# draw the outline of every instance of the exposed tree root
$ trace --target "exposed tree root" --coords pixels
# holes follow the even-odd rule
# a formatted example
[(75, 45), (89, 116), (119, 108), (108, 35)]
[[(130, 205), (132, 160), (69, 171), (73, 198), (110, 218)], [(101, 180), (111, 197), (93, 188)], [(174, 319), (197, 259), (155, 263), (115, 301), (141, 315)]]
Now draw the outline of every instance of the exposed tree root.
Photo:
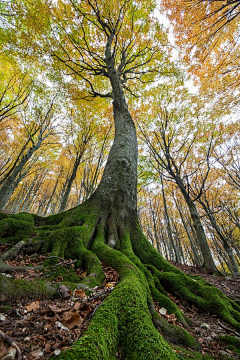
[[(205, 283), (203, 279), (194, 279), (186, 275), (163, 259), (147, 241), (137, 223), (135, 216), (130, 214), (117, 214), (111, 211), (111, 207), (102, 207), (96, 203), (89, 201), (80, 206), (61, 214), (44, 219), (37, 217), (37, 228), (33, 227), (33, 216), (23, 214), (26, 220), (21, 220), (21, 213), (17, 219), (7, 218), (0, 220), (0, 233), (4, 242), (18, 243), (21, 236), (26, 242), (28, 237), (29, 246), (24, 247), (24, 251), (39, 251), (43, 253), (50, 252), (52, 256), (75, 259), (75, 264), (86, 269), (87, 275), (77, 287), (86, 286), (90, 288), (102, 284), (104, 276), (100, 260), (117, 270), (120, 276), (120, 282), (97, 310), (90, 322), (89, 327), (72, 349), (60, 357), (64, 359), (115, 359), (117, 350), (121, 348), (121, 356), (125, 359), (169, 359), (173, 360), (178, 358), (167, 341), (178, 344), (198, 350), (200, 346), (193, 337), (185, 330), (178, 326), (171, 325), (158, 314), (154, 306), (155, 300), (171, 314), (175, 314), (179, 322), (186, 328), (190, 328), (190, 322), (168, 296), (168, 292), (184, 299), (190, 304), (194, 304), (204, 311), (216, 314), (237, 329), (240, 329), (240, 306), (221, 293), (221, 291)], [(1, 290), (5, 297), (11, 298), (14, 280), (1, 276)], [(57, 288), (48, 289), (46, 284), (37, 284), (39, 293), (49, 296), (56, 296)], [(24, 287), (25, 294), (32, 294), (37, 282), (33, 284), (20, 281), (20, 289)], [(14, 220), (15, 231), (12, 229), (9, 237), (6, 236), (6, 225)], [(22, 225), (27, 229), (27, 234), (22, 232)], [(71, 282), (76, 286), (76, 282), (74, 278)], [(164, 334), (164, 340), (158, 329)]]

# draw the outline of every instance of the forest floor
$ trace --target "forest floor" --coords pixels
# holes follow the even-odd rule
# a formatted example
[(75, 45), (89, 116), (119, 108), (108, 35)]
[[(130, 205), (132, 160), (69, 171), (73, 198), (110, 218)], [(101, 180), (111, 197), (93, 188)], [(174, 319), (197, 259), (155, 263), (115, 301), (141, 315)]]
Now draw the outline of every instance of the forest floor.
[[(0, 359), (4, 359), (8, 355), (7, 359), (17, 359), (21, 352), (22, 359), (47, 359), (51, 356), (58, 356), (66, 349), (72, 346), (72, 343), (78, 339), (86, 329), (90, 320), (97, 309), (119, 281), (119, 276), (113, 268), (102, 264), (105, 275), (105, 279), (101, 287), (94, 288), (90, 294), (80, 289), (69, 291), (66, 286), (61, 284), (64, 280), (62, 275), (50, 280), (54, 284), (59, 283), (59, 297), (55, 299), (42, 299), (36, 295), (36, 299), (23, 299), (5, 304), (0, 306)], [(193, 306), (188, 306), (184, 301), (170, 295), (171, 298), (184, 313), (188, 317), (192, 320), (191, 334), (195, 337), (202, 346), (201, 352), (208, 355), (213, 359), (240, 359), (240, 356), (218, 340), (218, 335), (237, 335), (231, 327), (216, 317), (200, 311)], [(218, 277), (202, 273), (200, 269), (192, 266), (173, 264), (184, 272), (193, 275), (202, 276), (206, 281), (222, 290), (226, 295), (235, 300), (240, 300), (240, 279), (229, 277)], [(38, 265), (46, 260), (46, 256), (36, 254), (30, 257), (26, 255), (17, 257), (14, 261), (9, 261), (8, 264), (13, 266)], [(11, 272), (3, 275), (18, 279), (30, 280), (44, 278), (48, 275), (40, 270), (30, 269), (26, 271)], [(87, 275), (80, 269), (75, 270), (73, 261), (58, 258), (58, 265), (63, 266), (69, 271), (74, 271), (83, 278)], [(157, 311), (171, 323), (179, 326), (174, 314), (168, 314), (160, 304), (155, 303)], [(195, 358), (194, 353), (188, 348), (187, 358)], [(186, 359), (186, 354), (175, 348), (176, 353)], [(0, 245), (0, 254), (6, 250), (4, 245)], [(119, 351), (116, 355), (116, 359), (122, 359)]]

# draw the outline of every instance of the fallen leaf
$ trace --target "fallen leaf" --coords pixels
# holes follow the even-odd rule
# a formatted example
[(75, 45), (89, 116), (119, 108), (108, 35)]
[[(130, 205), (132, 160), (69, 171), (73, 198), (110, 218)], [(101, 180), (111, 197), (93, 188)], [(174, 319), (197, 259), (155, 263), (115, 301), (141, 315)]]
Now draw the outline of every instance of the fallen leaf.
[(10, 347), (12, 348), (8, 349), (8, 351), (7, 355), (3, 358), (2, 359), (2, 360), (6, 359), (7, 360), (14, 360), (16, 357), (16, 352), (17, 352), (15, 347)]
[(83, 298), (87, 297), (86, 292), (85, 294), (84, 290), (79, 289), (75, 289), (73, 293), (75, 297)]
[(53, 313), (58, 314), (56, 313), (61, 313), (67, 311), (71, 309), (71, 306), (68, 305), (62, 308), (60, 308), (55, 305), (53, 305), (49, 304), (48, 307)]
[(43, 356), (43, 351), (39, 349), (35, 350), (34, 350), (29, 354), (33, 357), (34, 357), (38, 358)]
[(50, 342), (46, 342), (45, 347), (45, 352), (50, 352), (51, 344)]
[(7, 348), (6, 348), (4, 343), (3, 340), (0, 340), (0, 359), (2, 359), (8, 352)]
[(175, 325), (176, 321), (177, 323), (177, 319), (175, 315), (176, 314), (172, 314), (168, 315), (166, 313), (166, 317), (169, 322)]
[(52, 324), (47, 323), (49, 324), (44, 325), (44, 330), (47, 331), (48, 331), (48, 329), (52, 328)]
[(87, 317), (93, 310), (89, 305), (85, 304), (85, 305), (81, 307), (80, 311), (81, 317), (85, 318), (84, 319), (84, 321)]
[(81, 305), (81, 303), (77, 302), (75, 303), (73, 309), (74, 307), (74, 310), (78, 311), (80, 309)]
[(116, 284), (116, 282), (108, 282), (105, 286), (105, 287), (110, 288), (115, 286)]
[(35, 301), (29, 304), (30, 305), (25, 306), (28, 312), (33, 311), (35, 311), (39, 309), (40, 307), (40, 303), (39, 301)]
[[(79, 314), (75, 312), (69, 311), (70, 312), (65, 312), (63, 315), (63, 322), (62, 320), (63, 325), (67, 327), (67, 328), (71, 330), (72, 329), (78, 324), (81, 318)], [(83, 318), (82, 321), (83, 323)]]

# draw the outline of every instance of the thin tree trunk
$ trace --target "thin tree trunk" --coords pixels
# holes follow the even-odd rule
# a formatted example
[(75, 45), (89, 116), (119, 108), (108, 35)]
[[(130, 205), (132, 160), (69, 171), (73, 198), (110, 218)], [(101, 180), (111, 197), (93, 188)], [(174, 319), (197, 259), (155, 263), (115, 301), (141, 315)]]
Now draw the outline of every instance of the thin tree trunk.
[(60, 172), (55, 183), (53, 190), (50, 196), (43, 212), (43, 216), (46, 216), (50, 205), (54, 196), (55, 196), (55, 193), (58, 185), (59, 179), (61, 175), (62, 172), (60, 170)]
[(189, 208), (193, 222), (193, 225), (196, 232), (197, 237), (202, 254), (204, 261), (203, 267), (206, 267), (207, 271), (211, 273), (215, 271), (216, 269), (211, 253), (206, 237), (205, 232), (201, 223), (199, 214), (198, 213), (196, 206), (190, 199), (187, 204)]
[(156, 218), (156, 214), (152, 205), (151, 199), (150, 201), (150, 207), (151, 215), (153, 223), (154, 235), (156, 242), (157, 249), (159, 253), (160, 254), (162, 255), (160, 244), (157, 228)]
[(222, 242), (224, 248), (228, 256), (229, 260), (229, 269), (231, 272), (233, 276), (239, 276), (239, 273), (237, 264), (234, 258), (232, 250), (230, 245), (229, 244), (228, 239), (224, 235), (221, 230), (217, 223), (216, 219), (214, 215), (211, 211), (209, 204), (206, 205), (204, 202), (199, 200), (199, 202), (203, 207), (212, 226), (214, 228)]
[(181, 263), (180, 255), (177, 248), (172, 235), (172, 231), (169, 217), (166, 200), (165, 195), (165, 194), (162, 177), (161, 178), (162, 194), (163, 198), (164, 208), (166, 225), (167, 229), (168, 237), (170, 241), (170, 242), (175, 254), (175, 260), (177, 263)]
[(41, 144), (44, 139), (43, 137), (39, 137), (37, 144), (32, 146), (22, 158), (9, 176), (2, 185), (1, 189), (0, 190), (0, 209), (3, 209), (5, 205), (13, 193), (15, 189), (23, 177), (21, 174), (25, 165), (32, 156), (34, 152), (38, 150), (41, 145)]
[(192, 251), (193, 253), (194, 261), (195, 265), (200, 266), (201, 266), (201, 262), (197, 253), (193, 238), (192, 237), (189, 231), (188, 227), (186, 223), (183, 215), (181, 209), (180, 205), (177, 201), (175, 197), (173, 197), (177, 208), (182, 222), (184, 226), (186, 232), (190, 242)]

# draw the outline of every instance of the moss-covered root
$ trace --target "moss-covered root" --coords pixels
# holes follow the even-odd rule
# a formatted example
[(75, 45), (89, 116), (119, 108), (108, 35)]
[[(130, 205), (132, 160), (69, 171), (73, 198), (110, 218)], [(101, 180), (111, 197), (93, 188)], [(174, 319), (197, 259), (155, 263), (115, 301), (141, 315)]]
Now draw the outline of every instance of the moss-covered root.
[(227, 344), (228, 348), (236, 352), (240, 355), (240, 338), (236, 336), (224, 335), (220, 335), (219, 338), (219, 340)]
[(239, 307), (236, 303), (234, 307), (232, 306), (233, 301), (226, 296), (218, 289), (210, 285), (206, 285), (201, 283), (201, 281), (194, 280), (184, 274), (178, 274), (170, 273), (166, 272), (161, 274), (161, 282), (164, 286), (168, 290), (178, 296), (180, 296), (188, 302), (196, 305), (203, 310), (220, 316), (224, 320), (238, 329), (240, 329), (240, 312), (235, 308)]
[(84, 359), (89, 360), (102, 359), (107, 360), (116, 359), (116, 353), (119, 347), (121, 348), (121, 356), (125, 359), (138, 360), (155, 359), (153, 360), (167, 359), (176, 360), (177, 356), (153, 325), (147, 302), (148, 294), (148, 288), (145, 277), (139, 269), (122, 253), (105, 245), (102, 231), (99, 229), (93, 245), (92, 250), (107, 264), (114, 267), (120, 275), (121, 281), (115, 288), (113, 292), (108, 296), (96, 312), (87, 330), (72, 349), (66, 352), (61, 358), (64, 359)]
[[(196, 280), (185, 274), (162, 258), (145, 238), (140, 229), (136, 227), (133, 231), (131, 239), (132, 239), (133, 249), (135, 253), (141, 260), (144, 264), (152, 264), (158, 271), (158, 278), (160, 281), (162, 286), (169, 292), (185, 300), (190, 304), (194, 304), (203, 310), (213, 314), (217, 314), (224, 320), (238, 329), (240, 329), (240, 306), (231, 300), (218, 289), (206, 283), (200, 278)], [(145, 251), (142, 251), (143, 247)]]
[(34, 300), (37, 298), (54, 298), (57, 294), (57, 289), (58, 285), (49, 284), (44, 281), (35, 280), (33, 281), (29, 281), (22, 279), (13, 279), (0, 274), (0, 302), (6, 303), (29, 299), (27, 300)]
[(145, 276), (149, 286), (153, 299), (159, 302), (165, 307), (170, 314), (175, 314), (179, 322), (184, 326), (188, 328), (188, 326), (191, 322), (184, 315), (175, 304), (167, 295), (167, 293), (163, 287), (162, 287), (157, 275), (161, 273), (157, 269), (150, 265), (146, 267), (134, 253), (132, 247), (130, 236), (130, 234), (125, 227), (125, 231), (121, 231), (121, 239), (119, 247), (118, 245), (119, 250), (127, 256), (141, 271)]
[(152, 301), (149, 301), (149, 309), (152, 316), (153, 322), (156, 327), (160, 328), (160, 329), (163, 334), (165, 339), (173, 344), (181, 345), (187, 348), (190, 348), (194, 350), (200, 350), (201, 346), (200, 345), (194, 337), (189, 334), (186, 330), (178, 326), (175, 326), (167, 322), (164, 318), (160, 317), (156, 310)]
[(153, 303), (152, 298), (160, 303), (168, 310), (169, 314), (174, 313), (179, 321), (182, 325), (188, 328), (191, 322), (184, 315), (175, 304), (167, 295), (167, 293), (162, 286), (157, 276), (161, 273), (154, 267), (150, 265), (148, 266), (144, 266), (138, 257), (134, 253), (132, 247), (129, 230), (128, 232), (126, 228), (120, 228), (120, 244), (118, 244), (119, 250), (127, 256), (140, 270), (144, 274), (149, 286), (152, 297), (151, 297), (149, 293), (148, 301), (148, 305), (152, 318), (154, 324), (158, 329), (159, 327), (167, 340), (175, 344), (177, 344), (197, 350), (199, 350), (200, 347), (196, 340), (184, 329), (170, 324), (158, 315), (156, 311)]
[(24, 240), (22, 239), (27, 238), (34, 232), (34, 227), (33, 222), (27, 221), (26, 222), (27, 217), (25, 215), (23, 218), (25, 220), (21, 220), (20, 221), (21, 217), (15, 217), (21, 214), (18, 214), (14, 217), (13, 218), (14, 214), (10, 217), (2, 218), (0, 221), (0, 239), (4, 242), (8, 243), (6, 242), (16, 243), (20, 240)]
[[(91, 251), (85, 248), (83, 244), (83, 230), (81, 226), (76, 226), (74, 227), (66, 228), (66, 227), (58, 229), (52, 232), (45, 243), (42, 250), (45, 254), (46, 251), (51, 251), (52, 256), (58, 256), (64, 258), (70, 258), (77, 259), (76, 266), (86, 269), (87, 275), (82, 282), (91, 287), (98, 286), (102, 284), (104, 278), (104, 274), (99, 260), (97, 256)], [(89, 228), (89, 236), (92, 230)], [(85, 237), (86, 235), (86, 231), (84, 231)]]

